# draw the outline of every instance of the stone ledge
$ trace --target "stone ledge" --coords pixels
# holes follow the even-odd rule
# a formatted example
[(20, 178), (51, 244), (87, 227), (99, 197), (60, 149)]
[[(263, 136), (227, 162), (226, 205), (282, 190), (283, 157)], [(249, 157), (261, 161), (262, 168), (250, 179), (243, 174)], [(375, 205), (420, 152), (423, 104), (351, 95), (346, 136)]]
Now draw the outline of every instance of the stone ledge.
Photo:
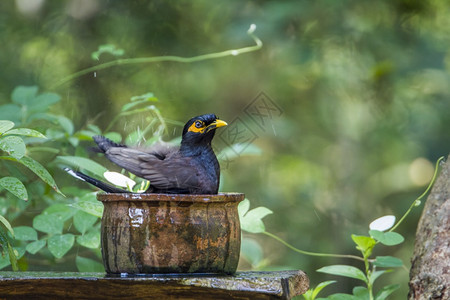
[(290, 299), (295, 296), (303, 294), (309, 287), (309, 279), (303, 271), (295, 270), (293, 271), (263, 272), (238, 272), (232, 276), (224, 275), (204, 276), (183, 274), (171, 276), (161, 275), (134, 276), (130, 277), (110, 276), (103, 273), (49, 272), (0, 272), (0, 298), (13, 299), (20, 299), (26, 297), (33, 299), (64, 298), (77, 299), (198, 299)]

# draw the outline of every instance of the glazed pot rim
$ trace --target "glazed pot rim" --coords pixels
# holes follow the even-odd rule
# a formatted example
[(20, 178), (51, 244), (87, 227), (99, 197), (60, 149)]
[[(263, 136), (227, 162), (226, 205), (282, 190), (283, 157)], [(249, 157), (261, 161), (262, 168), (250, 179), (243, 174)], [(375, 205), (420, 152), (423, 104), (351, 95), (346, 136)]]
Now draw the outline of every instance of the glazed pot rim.
[(179, 202), (201, 203), (220, 202), (239, 202), (245, 199), (245, 194), (232, 192), (227, 193), (209, 194), (175, 194), (153, 193), (106, 193), (102, 192), (97, 194), (97, 200), (104, 202), (115, 202), (119, 201), (132, 202)]

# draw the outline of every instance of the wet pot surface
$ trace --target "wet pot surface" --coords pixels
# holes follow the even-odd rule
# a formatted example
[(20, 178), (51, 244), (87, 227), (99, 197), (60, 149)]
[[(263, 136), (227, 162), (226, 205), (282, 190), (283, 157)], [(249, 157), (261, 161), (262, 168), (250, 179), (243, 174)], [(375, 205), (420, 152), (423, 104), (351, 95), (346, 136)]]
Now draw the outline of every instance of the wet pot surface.
[(132, 274), (180, 273), (222, 273), (231, 274), (235, 272), (238, 264), (240, 248), (240, 226), (237, 208), (239, 202), (244, 199), (244, 194), (234, 193), (224, 193), (215, 195), (182, 195), (160, 194), (97, 194), (98, 200), (103, 202), (104, 206), (101, 231), (102, 255), (106, 272), (113, 274), (125, 273)]

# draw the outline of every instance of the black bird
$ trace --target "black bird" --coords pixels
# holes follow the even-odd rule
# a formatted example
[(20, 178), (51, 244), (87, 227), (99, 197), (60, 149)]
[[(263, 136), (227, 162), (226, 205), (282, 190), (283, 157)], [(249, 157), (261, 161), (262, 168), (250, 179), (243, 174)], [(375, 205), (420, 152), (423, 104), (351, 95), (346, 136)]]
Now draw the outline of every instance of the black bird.
[[(102, 136), (94, 136), (93, 138), (98, 147), (97, 152), (104, 153), (107, 158), (115, 164), (136, 175), (150, 181), (150, 186), (147, 192), (162, 193), (217, 194), (218, 190), (220, 173), (220, 166), (211, 145), (216, 129), (227, 125), (225, 121), (219, 120), (215, 114), (206, 114), (190, 119), (184, 127), (180, 147), (158, 145), (148, 148), (134, 148), (121, 144), (116, 143)], [(128, 192), (97, 180), (82, 173), (66, 169), (71, 175), (94, 185), (107, 192)]]

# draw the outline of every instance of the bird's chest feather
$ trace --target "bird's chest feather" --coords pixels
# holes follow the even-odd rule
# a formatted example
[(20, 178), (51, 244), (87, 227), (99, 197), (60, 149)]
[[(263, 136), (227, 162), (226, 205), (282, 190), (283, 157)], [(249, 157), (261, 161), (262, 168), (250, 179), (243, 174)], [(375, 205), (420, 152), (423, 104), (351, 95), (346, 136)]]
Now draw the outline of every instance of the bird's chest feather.
[(213, 185), (217, 185), (219, 180), (220, 170), (219, 164), (215, 155), (212, 149), (206, 149), (198, 155), (191, 156), (191, 163), (196, 174), (194, 175), (199, 178), (199, 182), (209, 186)]

